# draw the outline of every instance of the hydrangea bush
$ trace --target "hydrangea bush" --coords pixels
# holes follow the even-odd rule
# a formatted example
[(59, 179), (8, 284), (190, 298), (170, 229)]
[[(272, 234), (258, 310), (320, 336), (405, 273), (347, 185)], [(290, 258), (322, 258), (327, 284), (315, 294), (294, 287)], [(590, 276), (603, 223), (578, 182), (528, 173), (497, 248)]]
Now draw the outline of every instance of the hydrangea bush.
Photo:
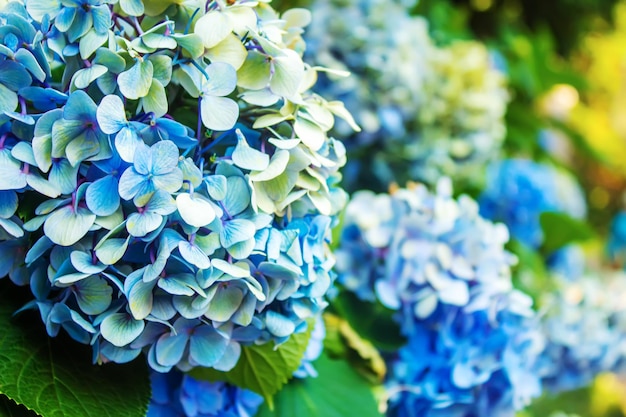
[(0, 276), (8, 275), (15, 284), (30, 286), (35, 299), (24, 307), (38, 309), (51, 337), (63, 329), (79, 342), (92, 345), (96, 362), (128, 362), (144, 351), (152, 368), (159, 372), (203, 366), (225, 371), (237, 364), (242, 344), (283, 343), (325, 307), (324, 297), (333, 280), (333, 260), (328, 247), (332, 221), (345, 202), (338, 169), (346, 162), (343, 144), (328, 136), (337, 115), (353, 122), (341, 102), (330, 102), (310, 91), (318, 70), (303, 62), (302, 28), (310, 22), (309, 12), (298, 8), (279, 15), (267, 3), (206, 1), (175, 2), (31, 0), (7, 4), (0, 15), (3, 26), (0, 42), (0, 176), (2, 232)]
[(408, 15), (409, 5), (397, 1), (389, 2), (378, 0), (320, 0), (312, 4), (314, 23), (306, 34), (311, 59), (320, 64), (353, 72), (353, 77), (337, 80), (327, 74), (332, 81), (320, 84), (319, 91), (345, 101), (364, 130), (352, 136), (347, 123), (336, 126), (344, 136), (351, 136), (346, 142), (356, 158), (351, 159), (346, 175), (347, 184), (370, 188), (369, 175), (384, 185), (393, 181), (404, 183), (407, 179), (424, 181), (433, 184), (443, 175), (451, 176), (455, 181), (476, 184), (483, 180), (480, 167), (497, 156), (505, 135), (504, 116), (508, 99), (504, 75), (496, 68), (485, 45), (471, 41), (459, 41), (443, 47), (435, 45), (428, 33), (428, 25), (424, 17)]
[(510, 266), (515, 263), (515, 257), (503, 248), (509, 237), (505, 225), (492, 223), (479, 216), (477, 203), (466, 195), (454, 200), (450, 182), (444, 179), (438, 183), (436, 192), (430, 193), (425, 186), (419, 185), (412, 189), (400, 189), (391, 195), (366, 192), (357, 193), (347, 207), (346, 222), (337, 256), (337, 266), (340, 282), (364, 300), (377, 300), (396, 312), (395, 318), (409, 341), (396, 358), (390, 358), (392, 369), (388, 382), (392, 394), (389, 414), (398, 416), (439, 415), (454, 415), (465, 416), (511, 414), (540, 393), (539, 379), (534, 367), (544, 346), (530, 298), (512, 287)]

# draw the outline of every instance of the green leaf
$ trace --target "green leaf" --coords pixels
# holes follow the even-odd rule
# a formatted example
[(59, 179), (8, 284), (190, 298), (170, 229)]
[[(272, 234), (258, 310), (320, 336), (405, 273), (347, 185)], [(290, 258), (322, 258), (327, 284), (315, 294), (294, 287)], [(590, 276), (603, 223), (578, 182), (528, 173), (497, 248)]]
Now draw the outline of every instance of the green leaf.
[(29, 410), (23, 406), (16, 403), (5, 396), (0, 394), (0, 417), (37, 417), (37, 414), (34, 412)]
[[(145, 417), (150, 396), (150, 387), (148, 369), (144, 361), (137, 361), (123, 365), (109, 364), (101, 366), (91, 365), (91, 350), (64, 337), (49, 339), (37, 314), (27, 313), (28, 317), (13, 319), (11, 314), (22, 305), (16, 298), (12, 287), (3, 286), (0, 291), (0, 376), (0, 393), (45, 417), (79, 416), (84, 417)], [(0, 415), (7, 408), (0, 404)]]
[(264, 397), (270, 408), (273, 408), (273, 395), (281, 389), (292, 376), (294, 372), (299, 366), (307, 346), (313, 323), (309, 323), (307, 332), (292, 335), (288, 341), (278, 346), (271, 342), (261, 345), (246, 346), (242, 348), (241, 356), (236, 366), (230, 372), (222, 372), (209, 368), (197, 368), (189, 372), (194, 378), (213, 381), (221, 380), (258, 393)]
[(347, 320), (352, 328), (363, 338), (370, 341), (378, 348), (384, 351), (395, 351), (406, 343), (405, 339), (401, 335), (399, 326), (392, 318), (394, 311), (388, 309), (379, 303), (371, 303), (359, 300), (355, 295), (344, 290), (340, 295), (333, 300), (332, 307), (340, 316)]
[(257, 417), (316, 417), (320, 416), (331, 417), (357, 416), (362, 417), (380, 417), (377, 404), (372, 391), (372, 386), (353, 369), (346, 361), (329, 359), (326, 355), (322, 355), (313, 365), (319, 374), (317, 378), (295, 379), (288, 384), (275, 398), (276, 405), (273, 412), (267, 404), (262, 405)]
[(593, 239), (596, 235), (592, 228), (583, 221), (571, 217), (564, 213), (552, 212), (546, 212), (541, 214), (540, 221), (544, 236), (544, 242), (542, 248), (545, 253), (551, 253), (559, 249), (572, 242), (579, 242)]
[(542, 294), (554, 292), (556, 289), (553, 281), (549, 276), (544, 259), (539, 252), (529, 246), (524, 244), (517, 240), (513, 239), (507, 245), (507, 250), (509, 250), (518, 257), (518, 263), (513, 268), (513, 281), (514, 287), (530, 295), (533, 299), (536, 306)]

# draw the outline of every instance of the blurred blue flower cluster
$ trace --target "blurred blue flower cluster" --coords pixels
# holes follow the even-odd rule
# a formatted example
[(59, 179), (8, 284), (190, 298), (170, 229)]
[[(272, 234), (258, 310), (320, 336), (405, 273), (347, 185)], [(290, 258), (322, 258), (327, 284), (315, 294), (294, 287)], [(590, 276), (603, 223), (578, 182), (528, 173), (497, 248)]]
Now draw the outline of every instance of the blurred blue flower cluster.
[(532, 248), (538, 248), (543, 242), (543, 234), (540, 222), (540, 214), (547, 212), (563, 212), (574, 218), (583, 218), (586, 214), (586, 202), (581, 189), (573, 178), (549, 165), (523, 159), (508, 159), (494, 163), (488, 167), (488, 184), (479, 199), (481, 215), (492, 220), (503, 222), (509, 229), (512, 237)]
[(422, 17), (409, 15), (410, 4), (377, 0), (320, 0), (312, 4), (314, 22), (306, 35), (310, 60), (327, 67), (348, 71), (353, 75), (342, 79), (332, 72), (326, 74), (327, 83), (321, 82), (318, 89), (326, 95), (343, 100), (364, 130), (354, 136), (344, 123), (336, 127), (344, 137), (352, 136), (346, 143), (357, 158), (351, 159), (345, 173), (347, 184), (372, 188), (371, 176), (384, 186), (393, 181), (404, 183), (407, 179), (424, 181), (433, 184), (444, 174), (456, 180), (473, 183), (481, 182), (484, 172), (483, 165), (498, 155), (505, 133), (503, 118), (508, 100), (504, 75), (497, 70), (487, 49), (479, 42), (459, 41), (444, 47), (436, 46), (429, 36), (427, 21)]
[(397, 311), (395, 317), (409, 342), (391, 362), (393, 371), (388, 382), (391, 391), (399, 394), (391, 397), (391, 413), (398, 416), (445, 415), (473, 416), (478, 415), (510, 415), (540, 393), (540, 381), (535, 369), (536, 361), (543, 348), (543, 341), (529, 296), (513, 289), (510, 268), (517, 259), (503, 248), (509, 237), (505, 225), (492, 223), (479, 216), (477, 203), (466, 195), (454, 200), (450, 180), (439, 180), (435, 194), (421, 184), (411, 189), (400, 189), (390, 195), (365, 192), (357, 193), (348, 205), (343, 236), (337, 252), (337, 267), (340, 283), (363, 299), (378, 300), (387, 307)]
[(261, 396), (253, 392), (233, 386), (223, 382), (217, 382), (199, 381), (178, 371), (173, 371), (164, 375), (154, 371), (151, 375), (152, 397), (146, 417), (253, 417), (256, 413), (263, 400)]
[(626, 211), (621, 211), (615, 215), (611, 223), (611, 226), (609, 238), (607, 245), (607, 249), (610, 259), (618, 265), (622, 267), (626, 267)]
[(613, 273), (603, 270), (603, 276), (580, 276), (575, 280), (559, 281), (558, 290), (550, 294), (545, 294), (543, 302), (545, 315), (542, 319), (543, 330), (546, 340), (546, 346), (541, 358), (540, 372), (544, 386), (552, 392), (566, 391), (586, 386), (601, 372), (624, 372), (626, 363), (626, 307), (623, 301), (626, 296), (626, 276), (622, 273)]
[(280, 15), (267, 4), (246, 1), (168, 4), (99, 0), (61, 2), (48, 0), (9, 3), (0, 14), (3, 27), (0, 49), (0, 277), (8, 275), (15, 284), (30, 286), (35, 299), (24, 308), (37, 308), (51, 337), (63, 329), (78, 341), (93, 346), (94, 362), (128, 362), (144, 351), (152, 368), (159, 372), (203, 366), (228, 371), (238, 362), (242, 345), (272, 341), (280, 343), (306, 328), (306, 319), (317, 316), (326, 305), (325, 296), (333, 281), (333, 258), (329, 248), (331, 225), (347, 199), (337, 170), (345, 164), (344, 145), (328, 136), (337, 115), (358, 129), (341, 102), (329, 102), (311, 91), (318, 71), (301, 60), (304, 43), (300, 35), (311, 19), (308, 10), (294, 9)]

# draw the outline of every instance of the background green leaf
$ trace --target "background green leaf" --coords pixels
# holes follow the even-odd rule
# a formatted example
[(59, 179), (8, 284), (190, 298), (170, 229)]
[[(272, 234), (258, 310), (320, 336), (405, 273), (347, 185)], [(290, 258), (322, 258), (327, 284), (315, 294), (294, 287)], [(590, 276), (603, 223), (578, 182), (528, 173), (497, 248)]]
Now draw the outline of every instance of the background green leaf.
[(263, 396), (270, 407), (273, 407), (273, 395), (280, 390), (292, 376), (299, 366), (307, 346), (313, 323), (309, 323), (307, 332), (292, 335), (288, 341), (277, 347), (272, 343), (248, 346), (243, 347), (240, 359), (235, 368), (228, 372), (222, 372), (209, 368), (197, 368), (189, 372), (194, 378), (213, 381), (226, 381), (234, 385), (254, 391)]
[(550, 212), (541, 213), (540, 221), (544, 236), (544, 243), (542, 247), (545, 253), (549, 254), (557, 250), (570, 243), (589, 240), (597, 236), (591, 227), (583, 221), (571, 217), (564, 213)]
[(110, 364), (99, 366), (92, 365), (90, 349), (62, 336), (54, 339), (48, 337), (37, 313), (31, 311), (17, 318), (11, 318), (12, 313), (21, 306), (14, 295), (16, 290), (5, 282), (0, 287), (0, 387), (0, 393), (45, 417), (145, 417), (150, 396), (150, 385), (147, 365), (142, 359), (122, 365)]
[(317, 378), (295, 379), (288, 384), (275, 398), (275, 407), (273, 411), (265, 403), (256, 417), (344, 417), (348, 416), (369, 417), (380, 417), (377, 404), (372, 391), (372, 386), (345, 361), (330, 359), (324, 354), (313, 364), (319, 374)]

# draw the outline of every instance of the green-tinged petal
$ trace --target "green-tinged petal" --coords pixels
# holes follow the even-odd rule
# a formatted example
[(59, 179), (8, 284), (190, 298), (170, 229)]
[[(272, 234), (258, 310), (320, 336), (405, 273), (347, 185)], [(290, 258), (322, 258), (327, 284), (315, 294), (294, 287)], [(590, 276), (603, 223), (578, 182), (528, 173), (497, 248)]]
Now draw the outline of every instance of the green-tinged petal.
[(344, 106), (343, 102), (339, 101), (331, 101), (326, 104), (327, 108), (334, 114), (342, 119), (347, 122), (350, 127), (356, 132), (360, 132), (361, 128), (359, 127), (350, 113)]
[(85, 129), (83, 122), (79, 120), (72, 120), (60, 119), (54, 123), (52, 131), (52, 147), (51, 154), (53, 158), (60, 158), (65, 157), (65, 150), (69, 143), (83, 133)]
[(211, 11), (202, 17), (196, 22), (194, 31), (201, 39), (206, 48), (211, 48), (217, 45), (231, 33), (233, 29), (233, 24), (229, 18), (219, 11)]
[(234, 68), (229, 64), (222, 62), (218, 62), (210, 64), (206, 69), (206, 73), (208, 76), (208, 81), (205, 82), (203, 86), (203, 92), (205, 95), (218, 96), (225, 96), (231, 93), (235, 88), (237, 84), (237, 74)]
[(157, 118), (161, 117), (167, 113), (168, 109), (168, 101), (164, 86), (155, 78), (152, 82), (151, 86), (147, 95), (141, 99), (143, 108), (146, 113), (152, 112)]
[(93, 63), (103, 65), (109, 69), (112, 73), (118, 74), (125, 70), (125, 60), (121, 56), (105, 47), (97, 49), (95, 58), (93, 59)]
[(18, 99), (17, 94), (6, 87), (0, 83), (0, 114), (6, 112), (10, 112), (14, 111), (17, 107), (18, 103)]
[[(125, 281), (125, 291), (128, 293), (129, 307), (134, 318), (140, 320), (148, 316), (152, 310), (154, 297), (153, 295), (153, 291), (157, 281), (146, 283), (141, 278), (141, 274), (139, 274), (129, 283), (128, 289)], [(126, 281), (128, 282), (131, 277), (130, 274)]]
[(237, 70), (237, 83), (240, 87), (253, 90), (259, 90), (267, 86), (270, 80), (271, 67), (270, 62), (270, 58), (258, 51), (254, 50), (249, 52), (242, 66)]
[(207, 255), (195, 245), (189, 242), (185, 241), (184, 242), (180, 242), (178, 247), (182, 257), (188, 262), (192, 264), (201, 269), (207, 269), (211, 267), (210, 261)]
[(164, 220), (163, 216), (147, 211), (140, 213), (131, 213), (128, 217), (126, 224), (126, 227), (130, 235), (137, 237), (142, 237), (159, 228)]
[(293, 171), (285, 171), (280, 175), (270, 180), (261, 183), (261, 188), (271, 200), (278, 202), (284, 200), (294, 187), (298, 179), (298, 173)]
[(19, 161), (27, 163), (27, 164), (36, 166), (37, 164), (35, 160), (33, 152), (32, 147), (28, 142), (18, 142), (11, 150), (11, 154), (13, 158)]
[(239, 35), (243, 35), (252, 30), (257, 30), (257, 17), (256, 13), (249, 3), (248, 5), (235, 5), (228, 8), (224, 12), (232, 22), (233, 27), (233, 31)]
[(253, 129), (259, 129), (275, 125), (289, 119), (291, 119), (294, 117), (291, 115), (284, 116), (279, 113), (271, 113), (262, 116), (256, 119), (253, 125)]
[(52, 18), (56, 16), (61, 9), (61, 0), (26, 0), (26, 7), (29, 14), (32, 18), (38, 22), (42, 22), (41, 21), (45, 15), (48, 15)]
[(304, 118), (297, 118), (294, 124), (294, 130), (303, 143), (313, 151), (317, 151), (323, 146), (324, 142), (328, 139), (326, 133), (316, 124)]
[(203, 54), (205, 49), (201, 38), (194, 33), (192, 34), (173, 34), (172, 36), (183, 49), (188, 52), (191, 58), (195, 59), (199, 57)]
[(24, 188), (27, 184), (26, 177), (21, 170), (21, 163), (12, 157), (10, 149), (0, 150), (0, 190), (11, 190)]
[(173, 37), (161, 34), (155, 33), (149, 33), (142, 36), (141, 39), (142, 41), (147, 47), (161, 50), (166, 49), (176, 49), (178, 45), (176, 41)]
[[(98, 123), (102, 131), (106, 134), (112, 134), (116, 133), (128, 124), (125, 113), (125, 108), (123, 102), (119, 96), (115, 95), (106, 95), (101, 101), (97, 109), (96, 115)], [(132, 162), (132, 158), (131, 160), (126, 162)]]
[(304, 78), (304, 65), (299, 55), (293, 50), (286, 49), (283, 55), (274, 58), (272, 61), (274, 72), (270, 81), (270, 87), (271, 91), (278, 95), (289, 98), (295, 96), (298, 92), (300, 84)]
[(207, 318), (220, 322), (225, 322), (229, 320), (238, 309), (242, 302), (245, 294), (241, 288), (235, 285), (229, 284), (224, 285), (218, 284), (218, 288), (214, 297), (209, 305), (209, 307), (205, 314)]
[(49, 197), (54, 198), (58, 197), (61, 193), (60, 189), (53, 183), (45, 179), (35, 172), (30, 172), (26, 177), (27, 184), (36, 191), (41, 194)]
[(0, 228), (1, 228), (10, 235), (16, 238), (20, 238), (20, 237), (24, 236), (24, 231), (19, 225), (12, 221), (8, 219), (6, 219), (0, 218)]
[(239, 108), (236, 102), (229, 98), (204, 95), (201, 102), (201, 116), (203, 124), (209, 129), (219, 131), (225, 131), (234, 127), (239, 115)]
[(227, 178), (227, 193), (225, 198), (223, 201), (224, 207), (230, 216), (236, 216), (245, 210), (249, 205), (251, 192), (248, 183), (244, 178), (236, 176)]
[(241, 168), (242, 168), (254, 171), (260, 171), (264, 170), (269, 166), (270, 156), (249, 146), (245, 137), (238, 128), (235, 134), (237, 134), (238, 142), (232, 155), (232, 159), (235, 164)]
[(217, 258), (211, 260), (212, 266), (217, 269), (232, 277), (237, 278), (242, 278), (251, 277), (250, 272), (249, 265), (245, 263), (241, 262), (235, 263), (237, 264), (232, 264), (224, 260)]
[(131, 16), (141, 16), (144, 12), (144, 6), (142, 0), (120, 0), (119, 4), (123, 11), (127, 14)]
[(193, 195), (186, 193), (181, 193), (176, 198), (176, 204), (181, 218), (188, 224), (195, 227), (203, 227), (208, 225), (215, 219), (216, 215), (212, 205), (209, 201), (198, 195)]
[(145, 327), (145, 324), (143, 320), (136, 320), (128, 314), (124, 313), (115, 313), (106, 317), (102, 322), (100, 327), (101, 333), (103, 338), (118, 347), (122, 347), (128, 345), (138, 337), (143, 331)]
[(91, 83), (100, 77), (109, 70), (104, 66), (95, 64), (92, 67), (86, 68), (80, 70), (76, 72), (72, 78), (72, 84), (78, 89), (84, 89), (88, 87)]
[(62, 159), (53, 163), (48, 179), (53, 184), (64, 194), (71, 194), (76, 189), (79, 166), (72, 166), (67, 159)]
[(138, 134), (138, 133), (133, 127), (127, 126), (129, 127), (124, 127), (119, 131), (115, 137), (114, 144), (117, 151), (120, 156), (120, 158), (126, 162), (133, 162), (136, 150), (144, 143)]
[(79, 90), (70, 94), (66, 105), (63, 110), (63, 118), (69, 120), (77, 121), (83, 123), (94, 118), (97, 108), (96, 104), (90, 96), (85, 91)]
[(80, 55), (82, 59), (89, 59), (96, 51), (99, 48), (108, 40), (108, 33), (97, 33), (95, 29), (90, 29), (85, 35), (81, 37), (79, 44), (79, 49)]
[(227, 179), (222, 175), (212, 175), (205, 178), (204, 180), (206, 184), (208, 192), (211, 198), (217, 201), (221, 201), (225, 198), (227, 191)]
[(96, 315), (106, 311), (110, 304), (112, 299), (112, 288), (108, 284), (106, 280), (96, 276), (87, 278), (76, 283), (73, 288), (78, 305), (83, 312), (89, 315)]
[(254, 223), (245, 219), (234, 219), (224, 223), (221, 231), (220, 232), (220, 240), (223, 246), (227, 248), (237, 243), (242, 242), (254, 237), (256, 230)]
[(100, 261), (106, 265), (112, 265), (118, 262), (123, 256), (128, 248), (128, 244), (130, 240), (130, 235), (127, 239), (119, 238), (115, 238), (109, 239), (104, 242), (100, 246), (96, 251), (96, 255)]
[(46, 73), (41, 67), (33, 54), (29, 50), (22, 48), (15, 53), (15, 60), (20, 63), (38, 80), (42, 83), (46, 78)]
[(137, 60), (137, 62), (128, 70), (121, 73), (118, 77), (118, 84), (120, 90), (124, 96), (130, 99), (137, 99), (147, 95), (151, 86), (153, 77), (153, 63), (149, 60)]
[(172, 75), (172, 60), (169, 56), (165, 55), (152, 55), (149, 59), (153, 65), (153, 78), (159, 81), (163, 86), (167, 86), (170, 83)]
[(73, 206), (65, 206), (55, 211), (48, 217), (44, 223), (44, 233), (49, 237), (51, 241), (61, 246), (71, 246), (85, 236), (95, 221), (96, 215), (90, 212), (88, 209), (79, 207), (75, 212)]
[(85, 130), (84, 132), (69, 143), (65, 149), (65, 153), (68, 160), (72, 166), (77, 166), (83, 161), (98, 154), (101, 149), (96, 133), (92, 130)]
[(246, 59), (248, 52), (238, 37), (234, 34), (230, 34), (216, 46), (206, 51), (205, 56), (210, 59), (211, 62), (216, 63), (220, 62), (229, 64), (236, 70), (241, 68)]
[(249, 178), (253, 181), (267, 181), (277, 177), (283, 173), (286, 169), (289, 161), (290, 155), (288, 151), (279, 149), (280, 150), (276, 150), (270, 161), (270, 162), (266, 169), (259, 171), (253, 172), (249, 174)]

